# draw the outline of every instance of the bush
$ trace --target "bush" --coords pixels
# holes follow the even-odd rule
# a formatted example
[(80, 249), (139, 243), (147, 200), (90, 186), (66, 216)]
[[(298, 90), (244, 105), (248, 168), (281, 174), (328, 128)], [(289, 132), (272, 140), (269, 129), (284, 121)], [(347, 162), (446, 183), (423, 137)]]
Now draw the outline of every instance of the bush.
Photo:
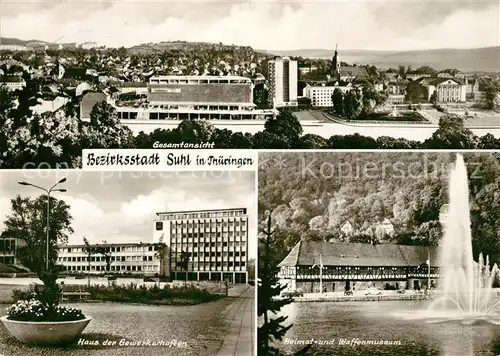
[(120, 285), (116, 286), (109, 286), (95, 285), (87, 289), (90, 294), (92, 299), (99, 300), (117, 302), (142, 303), (155, 302), (155, 303), (162, 302), (171, 303), (175, 300), (179, 301), (197, 303), (213, 301), (221, 298), (222, 296), (218, 294), (209, 293), (208, 291), (190, 287), (185, 287), (173, 288), (167, 285), (161, 288), (157, 285), (150, 287), (144, 285), (138, 286), (134, 284), (124, 286)]
[(8, 320), (22, 321), (45, 322), (55, 322), (72, 321), (86, 319), (82, 311), (78, 309), (59, 306), (50, 307), (35, 299), (29, 300), (22, 300), (7, 308)]

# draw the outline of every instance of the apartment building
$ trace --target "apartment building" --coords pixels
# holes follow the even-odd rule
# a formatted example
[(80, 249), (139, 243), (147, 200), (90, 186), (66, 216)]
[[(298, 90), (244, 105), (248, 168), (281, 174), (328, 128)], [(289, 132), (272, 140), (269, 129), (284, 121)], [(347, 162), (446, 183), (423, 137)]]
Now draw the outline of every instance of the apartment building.
[(157, 213), (158, 218), (154, 221), (154, 242), (163, 241), (168, 247), (169, 272), (172, 279), (183, 280), (209, 280), (220, 281), (225, 280), (235, 283), (246, 283), (248, 279), (248, 215), (246, 207), (231, 209), (172, 212), (161, 212)]
[(275, 107), (293, 107), (298, 105), (298, 96), (297, 92), (298, 88), (298, 65), (297, 61), (291, 60), (287, 57), (279, 58), (269, 61), (268, 65), (269, 79), (269, 104)]

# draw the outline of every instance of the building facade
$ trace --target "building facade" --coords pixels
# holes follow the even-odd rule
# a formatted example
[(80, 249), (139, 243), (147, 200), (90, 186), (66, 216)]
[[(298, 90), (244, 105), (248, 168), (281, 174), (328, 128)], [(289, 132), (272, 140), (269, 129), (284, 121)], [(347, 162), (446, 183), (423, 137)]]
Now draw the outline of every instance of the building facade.
[[(246, 207), (235, 209), (173, 212), (163, 212), (157, 213), (158, 217), (154, 224), (154, 241), (164, 241), (169, 248), (169, 272), (172, 279), (186, 280), (210, 280), (221, 281), (225, 280), (235, 283), (246, 283), (248, 279), (248, 215)], [(186, 253), (188, 257), (187, 266), (183, 261), (183, 257)]]
[(81, 48), (87, 50), (91, 49), (99, 47), (97, 46), (99, 45), (95, 42), (85, 42), (81, 44)]
[(0, 264), (7, 265), (21, 265), (21, 264), (16, 253), (18, 247), (20, 247), (23, 243), (23, 241), (18, 239), (12, 238), (0, 238)]
[(2, 79), (0, 79), (0, 86), (5, 86), (7, 90), (11, 91), (22, 90), (26, 86), (26, 82), (25, 81), (22, 77), (18, 76), (8, 76), (10, 77), (5, 77)]
[(275, 107), (294, 107), (298, 106), (298, 96), (297, 92), (298, 84), (298, 62), (286, 57), (281, 58), (276, 58), (268, 62), (269, 88), (269, 104)]
[[(210, 120), (264, 120), (275, 115), (274, 110), (258, 110), (253, 102), (253, 84), (250, 78), (235, 76), (157, 76), (151, 77), (146, 89), (139, 94), (146, 93), (147, 98), (138, 101), (132, 106), (125, 106), (112, 103), (115, 107), (122, 123), (129, 126), (144, 123), (157, 123), (160, 127), (162, 122), (191, 119)], [(85, 121), (90, 118), (81, 116)]]
[(78, 245), (63, 245), (59, 246), (58, 264), (62, 266), (64, 271), (68, 273), (81, 274), (102, 274), (107, 273), (116, 274), (159, 275), (166, 275), (168, 270), (166, 267), (168, 264), (168, 250), (164, 245), (157, 243), (120, 243), (116, 244), (96, 245), (90, 245), (91, 248), (103, 248), (110, 258), (109, 271), (105, 255), (100, 253), (89, 255), (84, 244)]
[(305, 293), (326, 292), (358, 291), (371, 288), (386, 289), (410, 289), (419, 290), (427, 287), (430, 281), (431, 288), (435, 288), (439, 278), (437, 263), (437, 247), (411, 246), (388, 244), (339, 243), (331, 243), (319, 241), (300, 241), (279, 265), (278, 277), (282, 285), (286, 286), (290, 290), (300, 290)]
[(307, 85), (303, 90), (303, 96), (309, 98), (313, 107), (333, 107), (333, 103), (332, 98), (334, 92), (337, 88), (341, 90), (344, 94), (354, 88), (350, 82), (347, 86), (313, 86)]
[(26, 51), (29, 49), (25, 46), (19, 45), (10, 45), (0, 44), (0, 51)]
[(437, 102), (441, 103), (466, 102), (467, 85), (457, 79), (440, 78), (427, 85), (428, 91), (428, 101), (434, 93), (436, 93)]

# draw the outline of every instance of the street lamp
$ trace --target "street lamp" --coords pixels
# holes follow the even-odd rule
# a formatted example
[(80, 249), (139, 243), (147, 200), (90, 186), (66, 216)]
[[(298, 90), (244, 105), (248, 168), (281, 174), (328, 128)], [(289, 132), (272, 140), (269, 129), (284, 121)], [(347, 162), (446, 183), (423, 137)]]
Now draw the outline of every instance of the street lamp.
[(46, 245), (46, 270), (49, 271), (49, 243), (50, 221), (50, 195), (52, 191), (66, 192), (66, 189), (54, 188), (59, 184), (66, 182), (66, 178), (62, 178), (57, 182), (49, 189), (44, 188), (28, 182), (23, 181), (19, 181), (18, 184), (25, 186), (31, 186), (46, 192), (47, 196), (47, 212)]

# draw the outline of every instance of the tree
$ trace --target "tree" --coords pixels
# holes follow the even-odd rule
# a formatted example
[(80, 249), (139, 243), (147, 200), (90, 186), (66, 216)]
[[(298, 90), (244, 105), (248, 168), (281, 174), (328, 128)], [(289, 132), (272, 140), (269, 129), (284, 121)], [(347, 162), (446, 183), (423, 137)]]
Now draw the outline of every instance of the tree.
[(352, 90), (347, 92), (344, 96), (344, 102), (343, 100), (344, 106), (344, 115), (349, 119), (353, 119), (355, 116), (355, 100), (356, 100), (354, 92)]
[(257, 353), (262, 356), (273, 355), (279, 355), (279, 350), (269, 344), (275, 340), (280, 340), (293, 325), (284, 326), (281, 324), (287, 320), (288, 316), (280, 316), (276, 318), (272, 318), (270, 314), (276, 314), (280, 311), (282, 307), (293, 302), (290, 298), (278, 300), (273, 297), (279, 296), (285, 287), (280, 285), (277, 276), (278, 269), (276, 260), (273, 257), (276, 240), (273, 236), (276, 231), (272, 229), (271, 212), (267, 212), (267, 228), (262, 229), (263, 237), (259, 238), (259, 267), (258, 272), (259, 276), (258, 287), (258, 316), (263, 317), (264, 323), (258, 327), (258, 348)]
[(184, 120), (172, 131), (176, 137), (176, 142), (187, 142), (192, 143), (209, 142), (211, 137), (215, 130), (215, 127), (206, 120)]
[(128, 127), (122, 126), (115, 108), (106, 102), (102, 101), (94, 105), (90, 115), (90, 122), (83, 123), (82, 132), (82, 147), (89, 148), (131, 148), (134, 141), (132, 132)]
[(479, 137), (478, 145), (477, 149), (498, 149), (500, 146), (500, 139), (498, 139), (490, 133), (487, 133), (486, 135)]
[(344, 97), (343, 93), (340, 88), (335, 88), (332, 96), (333, 108), (335, 113), (340, 116), (344, 116)]
[(167, 247), (163, 240), (164, 239), (163, 234), (162, 234), (158, 242), (155, 246), (156, 248), (155, 257), (159, 259), (160, 263), (159, 274), (159, 276), (162, 276), (164, 272), (164, 268), (163, 263), (165, 259), (165, 255), (167, 251)]
[(434, 105), (438, 104), (437, 103), (437, 93), (435, 90), (430, 97), (429, 101)]
[(303, 129), (298, 119), (292, 112), (286, 110), (284, 111), (280, 111), (277, 116), (268, 118), (265, 123), (263, 132), (275, 135), (282, 138), (289, 143), (296, 142), (303, 133)]
[[(5, 228), (2, 234), (2, 238), (14, 238), (21, 242), (16, 252), (22, 264), (36, 274), (44, 285), (43, 291), (39, 291), (39, 300), (50, 307), (57, 305), (60, 295), (60, 291), (57, 280), (59, 270), (56, 265), (58, 253), (58, 244), (66, 243), (69, 235), (74, 232), (71, 226), (72, 218), (70, 211), (70, 206), (63, 201), (50, 196), (50, 220), (47, 227), (47, 196), (43, 195), (36, 198), (21, 198), (18, 194), (11, 202), (12, 213), (8, 215), (4, 223)], [(48, 242), (48, 269), (46, 269), (47, 244)], [(47, 228), (49, 228), (49, 236), (47, 242)]]
[(87, 254), (88, 264), (88, 273), (87, 271), (88, 279), (88, 287), (90, 287), (90, 281), (91, 261), (91, 256), (99, 253), (96, 247), (95, 246), (91, 246), (88, 240), (84, 237), (83, 239), (85, 247), (83, 248), (83, 252)]
[(312, 134), (307, 134), (302, 136), (293, 148), (298, 149), (321, 149), (326, 147), (327, 145), (327, 140), (324, 138), (318, 135)]
[(424, 141), (424, 147), (430, 149), (473, 149), (477, 147), (477, 138), (471, 130), (465, 128), (464, 122), (462, 118), (453, 116), (443, 116), (439, 122), (439, 127), (432, 135), (432, 137)]
[(489, 110), (493, 110), (498, 104), (497, 97), (500, 91), (500, 87), (494, 83), (493, 82), (487, 84), (484, 89), (484, 100), (485, 108)]
[(282, 135), (278, 135), (274, 133), (271, 133), (267, 131), (260, 131), (255, 134), (252, 139), (252, 148), (257, 149), (285, 149), (292, 148), (292, 143), (288, 141), (286, 137)]

